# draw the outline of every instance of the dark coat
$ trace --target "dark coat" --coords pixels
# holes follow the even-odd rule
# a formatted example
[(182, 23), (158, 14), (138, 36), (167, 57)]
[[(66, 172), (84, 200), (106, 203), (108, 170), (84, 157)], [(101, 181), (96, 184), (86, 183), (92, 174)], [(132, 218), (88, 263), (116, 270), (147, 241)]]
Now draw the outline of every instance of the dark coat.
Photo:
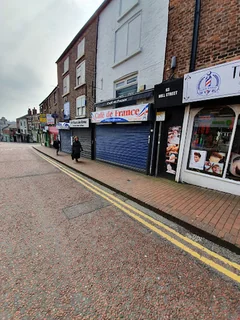
[(83, 151), (82, 145), (81, 145), (80, 141), (74, 141), (72, 147), (72, 159), (79, 159), (80, 157), (80, 152)]
[(60, 144), (61, 144), (59, 140), (58, 139), (54, 141), (53, 145), (55, 149), (59, 150), (60, 148)]

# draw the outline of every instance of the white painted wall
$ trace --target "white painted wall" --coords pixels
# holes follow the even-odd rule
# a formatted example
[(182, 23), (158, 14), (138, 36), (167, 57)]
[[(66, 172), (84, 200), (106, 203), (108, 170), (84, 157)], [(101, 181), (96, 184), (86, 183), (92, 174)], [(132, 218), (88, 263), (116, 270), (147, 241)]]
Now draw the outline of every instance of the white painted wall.
[[(99, 21), (98, 38), (97, 63), (96, 96), (96, 102), (107, 100), (115, 97), (114, 82), (125, 75), (138, 71), (138, 86), (142, 85), (146, 85), (146, 89), (153, 88), (155, 84), (162, 82), (165, 54), (166, 39), (167, 35), (168, 13), (169, 0), (139, 0), (137, 5), (118, 21), (119, 17), (120, 0), (112, 0), (100, 15)], [(114, 67), (115, 31), (140, 11), (142, 12), (141, 25), (141, 52), (132, 57), (126, 61)]]
[[(27, 126), (27, 119), (21, 119), (19, 120), (20, 124), (20, 132), (23, 133), (27, 134), (28, 133)], [(22, 122), (22, 126), (21, 124)]]

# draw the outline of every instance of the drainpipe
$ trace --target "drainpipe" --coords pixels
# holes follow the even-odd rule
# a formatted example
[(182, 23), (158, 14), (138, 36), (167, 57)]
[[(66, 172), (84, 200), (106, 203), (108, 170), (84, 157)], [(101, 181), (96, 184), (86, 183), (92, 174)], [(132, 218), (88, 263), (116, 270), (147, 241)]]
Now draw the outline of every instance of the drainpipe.
[[(95, 63), (94, 78), (92, 82), (92, 97), (94, 101), (95, 104), (96, 100), (96, 85), (97, 67), (97, 59), (98, 45), (98, 41), (99, 23), (100, 18), (98, 14), (97, 20), (96, 41), (95, 39), (96, 43), (95, 59)], [(96, 126), (95, 124), (91, 124), (92, 128), (91, 131), (91, 143), (92, 141), (91, 148), (91, 159), (94, 160), (95, 160), (96, 156)], [(95, 105), (94, 108), (92, 111), (95, 111)]]
[(196, 0), (195, 5), (194, 25), (193, 30), (192, 46), (191, 53), (190, 65), (189, 72), (193, 72), (195, 70), (196, 58), (198, 41), (198, 37), (200, 20), (201, 1), (202, 0)]

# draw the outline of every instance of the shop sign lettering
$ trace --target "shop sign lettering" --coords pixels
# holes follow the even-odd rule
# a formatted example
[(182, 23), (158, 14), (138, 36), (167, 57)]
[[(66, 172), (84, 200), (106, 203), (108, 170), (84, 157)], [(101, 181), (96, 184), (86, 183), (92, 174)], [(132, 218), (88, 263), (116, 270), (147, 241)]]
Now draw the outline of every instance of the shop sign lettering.
[(71, 128), (85, 127), (89, 127), (89, 120), (87, 117), (86, 119), (70, 120), (70, 122), (69, 123)]
[(92, 112), (91, 116), (91, 120), (93, 123), (97, 123), (118, 122), (130, 122), (143, 121), (147, 121), (148, 119), (148, 111), (149, 105), (147, 104), (142, 104), (138, 105), (120, 108), (107, 110), (96, 112)]

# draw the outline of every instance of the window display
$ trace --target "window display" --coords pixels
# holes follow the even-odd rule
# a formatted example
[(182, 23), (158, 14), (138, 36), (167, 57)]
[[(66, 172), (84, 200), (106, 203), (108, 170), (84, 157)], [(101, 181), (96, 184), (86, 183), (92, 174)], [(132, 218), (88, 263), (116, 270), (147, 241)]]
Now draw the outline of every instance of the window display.
[(240, 181), (240, 115), (238, 118), (237, 126), (232, 147), (230, 160), (226, 177), (233, 180)]
[(188, 167), (189, 170), (197, 171), (206, 174), (222, 177), (226, 163), (226, 160), (229, 149), (229, 145), (232, 133), (235, 117), (234, 111), (228, 107), (220, 107), (216, 109), (202, 109), (194, 118), (193, 130), (191, 142), (191, 147), (189, 156)]

